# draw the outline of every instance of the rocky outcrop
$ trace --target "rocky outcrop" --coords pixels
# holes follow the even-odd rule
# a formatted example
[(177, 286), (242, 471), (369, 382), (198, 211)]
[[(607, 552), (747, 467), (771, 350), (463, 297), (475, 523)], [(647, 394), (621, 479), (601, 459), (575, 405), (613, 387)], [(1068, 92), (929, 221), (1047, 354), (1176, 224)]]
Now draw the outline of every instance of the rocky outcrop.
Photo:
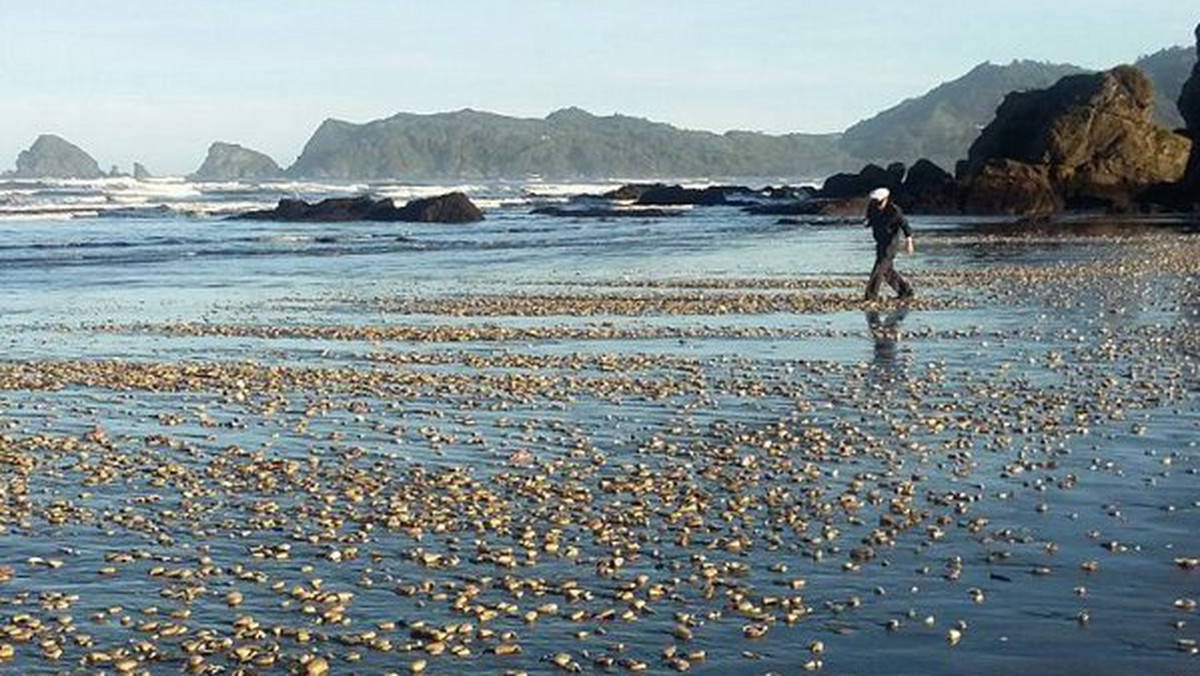
[(146, 167), (139, 162), (134, 162), (133, 167), (133, 177), (137, 180), (146, 180), (154, 177), (146, 168)]
[(481, 221), (485, 215), (462, 193), (457, 192), (439, 196), (413, 200), (398, 209), (390, 198), (376, 199), (366, 196), (347, 198), (329, 198), (314, 204), (296, 199), (281, 199), (275, 209), (249, 212), (236, 217), (242, 220), (257, 220), (299, 222), (339, 222), (362, 221), (465, 223)]
[[(1181, 192), (1194, 204), (1200, 202), (1200, 61), (1193, 68), (1190, 78), (1184, 83), (1177, 105), (1186, 125), (1187, 132), (1193, 143), (1184, 178), (1180, 183)], [(1197, 43), (1196, 50), (1200, 57), (1200, 24), (1195, 31)]]
[(189, 180), (208, 181), (256, 180), (281, 178), (284, 172), (272, 158), (263, 153), (235, 144), (216, 142), (209, 147), (206, 158), (197, 171), (189, 176)]
[(83, 150), (62, 138), (51, 134), (43, 134), (38, 137), (29, 149), (21, 152), (16, 159), (16, 170), (12, 175), (19, 178), (68, 178), (91, 179), (99, 178), (105, 175), (95, 160)]
[(818, 195), (820, 199), (846, 199), (861, 198), (874, 188), (885, 187), (894, 192), (898, 191), (902, 184), (906, 170), (904, 164), (897, 162), (889, 165), (886, 169), (874, 164), (865, 165), (857, 174), (849, 173), (838, 173), (826, 179)]
[(635, 203), (641, 206), (745, 206), (767, 200), (797, 199), (802, 195), (810, 195), (807, 188), (781, 187), (768, 187), (758, 190), (739, 185), (718, 185), (701, 188), (687, 188), (678, 184), (672, 185), (661, 183), (631, 183), (597, 196), (586, 196), (588, 200), (600, 199)]
[(907, 171), (896, 197), (897, 202), (906, 212), (916, 214), (951, 214), (960, 212), (960, 191), (957, 183), (952, 175), (928, 159), (920, 159)]
[(971, 148), (960, 179), (964, 186), (964, 209), (969, 213), (1040, 213), (1067, 207), (1126, 208), (1138, 195), (1154, 184), (1176, 181), (1184, 172), (1190, 144), (1186, 138), (1160, 128), (1151, 121), (1153, 88), (1143, 73), (1127, 65), (1103, 73), (1068, 76), (1049, 89), (1009, 94), (999, 108), (994, 121), (986, 127)]
[(460, 192), (453, 192), (444, 195), (413, 200), (398, 210), (396, 220), (411, 222), (440, 223), (470, 223), (484, 220), (484, 215), (480, 209), (470, 201), (466, 195)]
[(845, 173), (829, 177), (812, 199), (785, 212), (771, 207), (756, 209), (751, 212), (794, 215), (814, 214), (828, 216), (841, 216), (865, 208), (867, 194), (875, 188), (886, 187), (891, 191), (893, 198), (906, 212), (916, 214), (947, 214), (958, 213), (960, 209), (959, 187), (953, 176), (928, 159), (920, 159), (909, 169), (901, 163), (892, 163), (886, 168), (870, 164), (855, 174)]
[(655, 188), (644, 192), (636, 202), (641, 205), (654, 206), (681, 206), (685, 205), (706, 206), (716, 206), (737, 203), (755, 195), (755, 191), (743, 186), (712, 186), (700, 189), (687, 188), (676, 185)]

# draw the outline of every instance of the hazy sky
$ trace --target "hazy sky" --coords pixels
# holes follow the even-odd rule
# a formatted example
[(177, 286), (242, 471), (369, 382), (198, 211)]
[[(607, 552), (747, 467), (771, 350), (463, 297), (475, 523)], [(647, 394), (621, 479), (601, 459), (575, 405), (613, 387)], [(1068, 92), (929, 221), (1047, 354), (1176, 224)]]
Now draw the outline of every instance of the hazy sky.
[(0, 170), (14, 167), (16, 155), (43, 132), (56, 133), (84, 148), (104, 166), (142, 161), (155, 174), (184, 174), (197, 169), (211, 141), (224, 140), (263, 150), (287, 167), (319, 123), (328, 116), (362, 123), (398, 112), (437, 112), (468, 107), (524, 117), (539, 117), (572, 104), (602, 115), (618, 112), (694, 129), (834, 132), (962, 74), (980, 62), (1028, 58), (1104, 69), (1172, 45), (1193, 45), (1200, 7), (1185, 0), (1009, 0), (1003, 2), (839, 0), (519, 0), (0, 0)]

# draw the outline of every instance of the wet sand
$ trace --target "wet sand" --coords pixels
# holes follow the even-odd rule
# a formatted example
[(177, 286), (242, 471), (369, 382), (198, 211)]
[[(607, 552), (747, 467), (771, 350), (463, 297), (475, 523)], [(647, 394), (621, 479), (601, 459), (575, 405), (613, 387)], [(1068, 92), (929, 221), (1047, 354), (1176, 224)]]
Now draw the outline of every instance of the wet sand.
[[(290, 297), (286, 308), (310, 322), (99, 322), (61, 329), (72, 341), (142, 340), (154, 350), (137, 358), (18, 359), (0, 363), (0, 673), (444, 674), (669, 673), (725, 674), (1194, 673), (1198, 666), (1200, 575), (1200, 373), (1200, 242), (1188, 235), (1156, 232), (1130, 237), (1094, 234), (1079, 255), (1080, 239), (961, 233), (921, 241), (934, 263), (911, 274), (922, 294), (914, 303), (862, 303), (858, 279), (850, 276), (606, 278), (544, 283), (502, 292)], [(979, 245), (992, 253), (986, 261), (937, 253)]]

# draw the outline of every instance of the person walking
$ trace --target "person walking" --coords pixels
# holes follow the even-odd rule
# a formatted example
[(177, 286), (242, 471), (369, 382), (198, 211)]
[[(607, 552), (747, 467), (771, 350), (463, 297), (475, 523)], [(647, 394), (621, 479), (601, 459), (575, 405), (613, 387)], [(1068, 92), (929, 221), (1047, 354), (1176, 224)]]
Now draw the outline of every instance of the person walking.
[(883, 186), (870, 192), (865, 225), (871, 228), (876, 247), (876, 259), (865, 292), (865, 299), (869, 301), (878, 300), (881, 284), (886, 281), (895, 291), (900, 299), (912, 298), (914, 294), (912, 286), (895, 270), (894, 260), (902, 241), (907, 253), (912, 254), (914, 250), (912, 233), (909, 223), (900, 209), (890, 198), (890, 191)]

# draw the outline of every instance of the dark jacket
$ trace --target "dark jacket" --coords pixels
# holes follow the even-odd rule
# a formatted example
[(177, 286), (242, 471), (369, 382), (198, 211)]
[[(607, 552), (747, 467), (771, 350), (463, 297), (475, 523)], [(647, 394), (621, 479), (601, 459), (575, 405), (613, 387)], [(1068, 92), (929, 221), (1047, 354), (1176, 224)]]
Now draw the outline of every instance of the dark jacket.
[(884, 246), (891, 244), (898, 233), (903, 232), (905, 237), (912, 237), (912, 232), (908, 222), (901, 210), (895, 203), (889, 200), (881, 209), (873, 202), (868, 206), (867, 215), (867, 226), (872, 228), (873, 236), (877, 244)]

